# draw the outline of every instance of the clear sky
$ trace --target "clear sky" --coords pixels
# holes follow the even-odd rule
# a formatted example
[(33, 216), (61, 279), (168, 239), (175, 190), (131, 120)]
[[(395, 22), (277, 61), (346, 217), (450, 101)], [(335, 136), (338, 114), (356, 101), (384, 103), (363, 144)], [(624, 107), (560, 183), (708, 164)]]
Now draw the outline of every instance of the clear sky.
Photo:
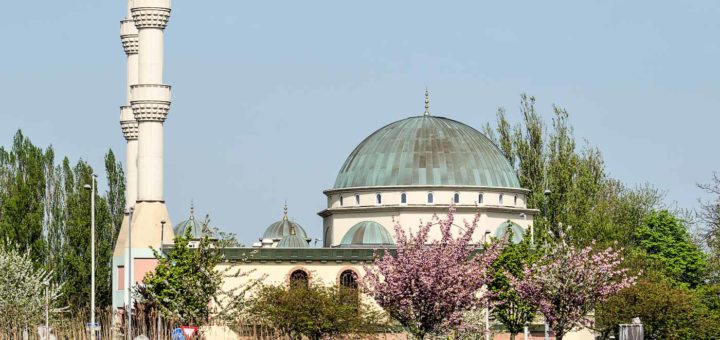
[[(214, 225), (238, 234), (242, 242), (250, 243), (260, 236), (265, 227), (282, 216), (282, 204), (287, 199), (290, 215), (314, 237), (321, 237), (321, 219), (315, 214), (326, 205), (322, 190), (330, 188), (344, 159), (360, 141), (382, 125), (422, 112), (424, 86), (431, 90), (431, 111), (478, 127), (494, 119), (497, 106), (506, 106), (511, 119), (517, 121), (519, 96), (523, 92), (536, 96), (539, 110), (549, 119), (553, 103), (568, 109), (576, 136), (602, 149), (610, 174), (631, 185), (648, 182), (668, 192), (668, 203), (691, 209), (702, 194), (694, 184), (707, 181), (720, 166), (718, 133), (720, 98), (720, 2), (715, 0), (677, 1), (495, 1), (488, 5), (477, 1), (175, 1), (166, 36), (166, 83), (173, 86), (173, 104), (166, 126), (166, 198), (174, 224), (186, 218), (192, 199), (199, 214), (210, 213)], [(59, 0), (3, 2), (3, 19), (0, 23), (0, 144), (7, 145), (19, 127), (38, 145), (54, 145), (57, 154), (89, 160), (95, 168), (102, 168), (102, 155), (110, 147), (124, 159), (124, 143), (118, 123), (120, 105), (125, 101), (126, 61), (119, 39), (119, 20), (127, 13), (125, 0)]]

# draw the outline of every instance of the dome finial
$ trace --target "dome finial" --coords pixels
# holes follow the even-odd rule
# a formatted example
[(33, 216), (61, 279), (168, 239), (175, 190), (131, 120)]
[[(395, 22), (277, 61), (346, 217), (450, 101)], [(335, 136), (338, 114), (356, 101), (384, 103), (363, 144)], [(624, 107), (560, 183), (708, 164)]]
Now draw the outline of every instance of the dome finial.
[(287, 203), (285, 200), (284, 209), (283, 208), (284, 212), (283, 220), (286, 221), (288, 220), (288, 208)]
[(194, 202), (191, 198), (190, 212), (190, 216), (189, 219), (193, 220), (194, 218)]
[(428, 89), (426, 86), (425, 93), (425, 110), (423, 115), (425, 116), (429, 116), (430, 115), (429, 108), (429, 94)]

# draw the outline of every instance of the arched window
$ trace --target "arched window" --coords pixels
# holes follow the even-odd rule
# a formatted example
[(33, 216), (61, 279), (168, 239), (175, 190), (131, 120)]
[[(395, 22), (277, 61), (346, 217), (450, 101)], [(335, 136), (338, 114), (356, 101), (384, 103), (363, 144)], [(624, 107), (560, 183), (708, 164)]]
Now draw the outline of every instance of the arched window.
[(431, 192), (430, 191), (427, 195), (427, 203), (429, 204), (433, 204), (433, 193)]
[(341, 301), (346, 304), (351, 305), (357, 305), (359, 301), (359, 295), (357, 278), (358, 278), (357, 274), (353, 271), (348, 269), (343, 271), (340, 275), (339, 278), (341, 288)]
[(298, 286), (303, 287), (308, 287), (309, 282), (308, 277), (308, 273), (303, 270), (299, 269), (292, 272), (289, 279), (291, 288), (294, 287)]
[(406, 193), (402, 192), (404, 193), (401, 193), (401, 204), (406, 204), (407, 202), (407, 197)]
[(376, 196), (376, 203), (377, 205), (381, 205), (382, 203), (382, 197), (380, 193), (377, 193)]
[(343, 197), (344, 196), (340, 195), (340, 206), (343, 206)]
[(503, 203), (503, 194), (500, 194), (499, 197), (499, 204), (502, 205)]
[(453, 198), (453, 203), (458, 204), (460, 200), (460, 196), (458, 192), (454, 193)]
[(356, 205), (360, 205), (360, 198), (359, 194), (355, 194), (355, 201)]
[(514, 198), (514, 205), (517, 205), (518, 197), (518, 195), (515, 195)]
[(340, 285), (347, 288), (356, 289), (358, 288), (357, 278), (357, 274), (353, 271), (348, 269), (349, 270), (345, 270), (340, 274), (339, 281), (340, 281)]
[(482, 204), (483, 202), (483, 193), (479, 193), (478, 198), (478, 204)]

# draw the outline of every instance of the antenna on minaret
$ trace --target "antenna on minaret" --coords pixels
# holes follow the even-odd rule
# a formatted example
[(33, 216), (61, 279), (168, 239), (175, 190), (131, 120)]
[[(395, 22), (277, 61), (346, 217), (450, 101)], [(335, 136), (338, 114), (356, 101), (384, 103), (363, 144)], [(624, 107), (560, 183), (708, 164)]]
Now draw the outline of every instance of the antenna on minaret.
[(429, 108), (429, 93), (427, 88), (426, 86), (425, 93), (425, 110), (423, 115), (425, 116), (429, 116), (430, 115)]

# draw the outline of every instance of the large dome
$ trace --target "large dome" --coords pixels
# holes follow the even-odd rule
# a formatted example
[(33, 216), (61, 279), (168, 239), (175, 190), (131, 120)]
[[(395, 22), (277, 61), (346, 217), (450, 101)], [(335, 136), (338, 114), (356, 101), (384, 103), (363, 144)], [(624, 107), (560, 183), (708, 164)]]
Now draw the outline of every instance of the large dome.
[(337, 177), (334, 188), (393, 186), (475, 186), (520, 188), (515, 171), (496, 145), (491, 142), (487, 137), (475, 129), (462, 123), (443, 117), (425, 115), (405, 119), (392, 123), (376, 131), (359, 144), (349, 156), (343, 165)]

